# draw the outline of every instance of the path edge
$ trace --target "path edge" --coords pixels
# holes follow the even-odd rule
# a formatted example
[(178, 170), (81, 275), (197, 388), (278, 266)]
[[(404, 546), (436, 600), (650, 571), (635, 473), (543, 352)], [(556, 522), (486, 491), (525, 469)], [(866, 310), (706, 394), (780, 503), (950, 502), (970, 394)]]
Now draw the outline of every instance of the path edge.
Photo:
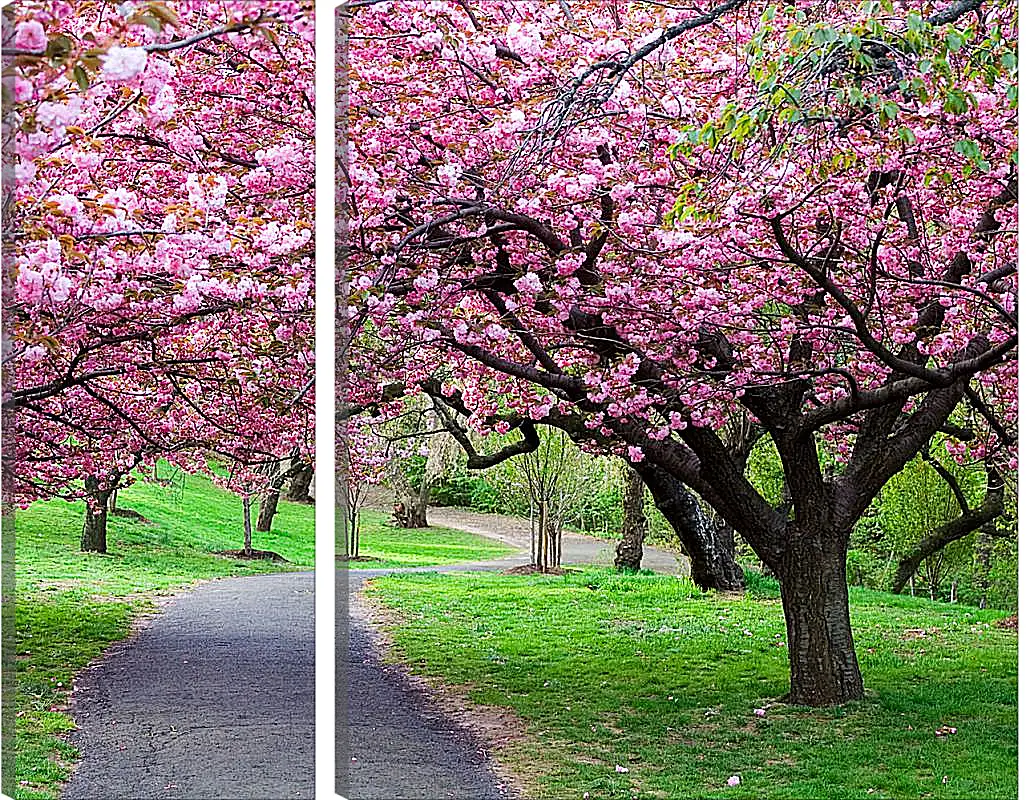
[[(350, 603), (350, 615), (365, 621), (372, 649), (383, 670), (393, 675), (427, 700), (427, 707), (453, 725), (463, 729), (485, 754), (489, 770), (503, 783), (511, 800), (525, 800), (537, 796), (540, 787), (515, 770), (507, 760), (504, 752), (512, 742), (531, 741), (525, 722), (510, 709), (497, 706), (487, 706), (470, 700), (468, 690), (474, 687), (451, 684), (439, 678), (432, 678), (415, 673), (405, 659), (391, 632), (404, 623), (401, 613), (365, 593), (369, 583), (379, 575), (364, 580), (358, 591), (353, 594)], [(485, 722), (486, 713), (499, 718), (513, 735), (497, 736), (496, 727)]]

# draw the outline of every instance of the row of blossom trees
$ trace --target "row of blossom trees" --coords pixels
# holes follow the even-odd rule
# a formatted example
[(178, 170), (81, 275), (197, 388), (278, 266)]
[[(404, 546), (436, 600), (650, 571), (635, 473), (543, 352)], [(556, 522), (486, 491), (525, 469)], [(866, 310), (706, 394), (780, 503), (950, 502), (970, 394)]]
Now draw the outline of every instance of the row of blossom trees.
[[(519, 432), (519, 441), (486, 453), (470, 447), (470, 466), (483, 467), (538, 446), (537, 425), (548, 425), (633, 463), (685, 544), (696, 580), (706, 588), (739, 588), (743, 577), (715, 526), (695, 524), (695, 493), (741, 536), (780, 580), (788, 634), (792, 701), (820, 706), (860, 698), (864, 692), (849, 618), (845, 560), (852, 529), (888, 480), (934, 441), (966, 460), (985, 460), (1002, 476), (1014, 471), (1017, 349), (1017, 16), (1009, 0), (758, 4), (739, 0), (691, 5), (603, 0), (534, 3), (470, 0), (394, 3), (356, 0), (347, 9), (345, 188), (344, 341), (354, 364), (343, 405), (383, 408), (401, 391), (428, 391), (451, 412), (452, 426), (481, 434)], [(775, 506), (745, 477), (745, 457), (757, 436), (770, 436), (786, 480), (788, 503)]]
[[(4, 196), (5, 284), (4, 410), (13, 442), (4, 460), (5, 501), (23, 505), (46, 497), (90, 497), (88, 519), (135, 472), (164, 458), (191, 471), (211, 469), (216, 478), (244, 497), (268, 490), (282, 458), (313, 458), (313, 23), (311, 3), (185, 0), (120, 4), (29, 0), (5, 8), (3, 36), (4, 147), (14, 164), (13, 196)], [(104, 527), (87, 521), (83, 548), (105, 550)]]

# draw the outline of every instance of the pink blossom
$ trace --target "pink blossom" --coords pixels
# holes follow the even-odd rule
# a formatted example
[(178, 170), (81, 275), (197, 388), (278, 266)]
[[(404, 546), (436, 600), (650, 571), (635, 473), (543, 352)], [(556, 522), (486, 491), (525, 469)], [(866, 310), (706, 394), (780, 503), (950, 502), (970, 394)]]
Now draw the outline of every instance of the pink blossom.
[(103, 64), (102, 74), (109, 79), (117, 81), (128, 81), (142, 73), (146, 66), (147, 58), (147, 51), (141, 47), (127, 47), (113, 46), (101, 57)]
[(737, 775), (733, 775), (728, 778), (727, 782), (727, 786), (734, 787), (738, 786), (741, 782), (741, 777)]
[(40, 22), (36, 20), (28, 20), (17, 25), (15, 35), (15, 47), (22, 49), (36, 51), (46, 50), (47, 45), (47, 39), (44, 28)]

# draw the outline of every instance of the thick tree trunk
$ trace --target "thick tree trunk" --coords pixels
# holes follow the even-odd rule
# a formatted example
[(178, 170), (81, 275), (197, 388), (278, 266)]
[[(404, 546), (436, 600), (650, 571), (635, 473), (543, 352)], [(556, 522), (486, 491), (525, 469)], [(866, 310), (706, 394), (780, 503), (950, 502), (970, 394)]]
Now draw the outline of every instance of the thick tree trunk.
[(396, 505), (395, 517), (396, 523), (399, 527), (410, 529), (424, 528), (428, 527), (426, 506), (422, 506), (417, 502), (415, 497), (407, 497), (406, 502), (401, 502)]
[(257, 532), (270, 532), (273, 519), (277, 511), (280, 494), (279, 490), (273, 490), (262, 496), (256, 526)]
[(314, 475), (314, 468), (310, 465), (305, 465), (299, 469), (290, 482), (288, 491), (286, 495), (286, 499), (294, 502), (302, 502), (307, 503), (311, 501), (310, 494), (310, 489)]
[(616, 546), (614, 564), (615, 568), (619, 570), (638, 571), (641, 567), (643, 552), (643, 543), (648, 530), (648, 522), (644, 512), (644, 483), (637, 471), (628, 466), (625, 470), (625, 487), (623, 503), (623, 522), (620, 539)]
[(83, 529), (80, 544), (82, 552), (88, 552), (107, 553), (107, 526), (108, 504), (110, 490), (100, 490), (98, 481), (93, 475), (85, 476), (85, 487), (90, 496), (87, 501), (86, 505)]
[(741, 591), (744, 587), (744, 573), (735, 560), (732, 532), (729, 547), (723, 537), (717, 537), (714, 524), (703, 512), (697, 500), (684, 485), (658, 466), (643, 461), (635, 467), (652, 493), (656, 506), (669, 522), (689, 559), (692, 579), (701, 589), (714, 589), (722, 591)]
[(790, 662), (790, 702), (810, 706), (829, 706), (860, 699), (864, 696), (864, 686), (857, 660), (850, 623), (846, 564), (847, 536), (836, 532), (818, 532), (796, 529), (789, 538), (790, 542), (779, 569), (782, 601), (785, 615)]
[(413, 529), (428, 528), (427, 511), (429, 492), (407, 487), (395, 504), (394, 517), (396, 524), (399, 528)]

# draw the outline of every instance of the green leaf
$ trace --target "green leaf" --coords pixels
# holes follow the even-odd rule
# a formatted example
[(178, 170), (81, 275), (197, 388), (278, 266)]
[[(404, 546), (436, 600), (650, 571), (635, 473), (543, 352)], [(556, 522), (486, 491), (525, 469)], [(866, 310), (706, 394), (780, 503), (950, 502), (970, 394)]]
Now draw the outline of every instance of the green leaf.
[(45, 54), (53, 63), (57, 64), (63, 61), (73, 49), (74, 45), (73, 41), (66, 35), (61, 34), (49, 40)]
[(944, 110), (950, 113), (963, 114), (968, 110), (968, 104), (965, 93), (957, 89), (953, 89), (948, 93), (943, 106)]
[(89, 76), (82, 64), (76, 64), (73, 70), (73, 75), (76, 83), (82, 91), (86, 91), (88, 88), (90, 83)]

